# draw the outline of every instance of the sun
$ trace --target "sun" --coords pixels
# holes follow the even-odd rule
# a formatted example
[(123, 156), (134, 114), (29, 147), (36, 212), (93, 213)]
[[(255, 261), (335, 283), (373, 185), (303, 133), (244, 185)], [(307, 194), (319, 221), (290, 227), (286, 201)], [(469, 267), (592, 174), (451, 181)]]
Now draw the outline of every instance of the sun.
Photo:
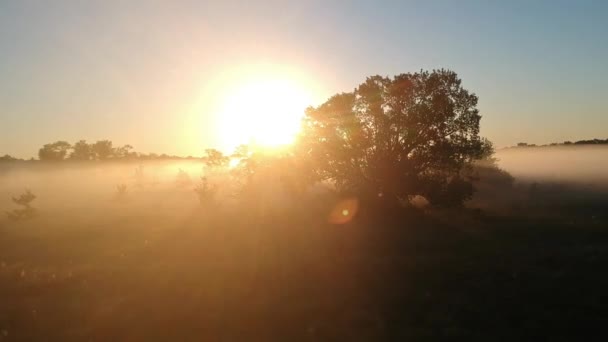
[(243, 144), (247, 144), (264, 148), (273, 148), (292, 144), (300, 128), (300, 124), (306, 107), (312, 105), (312, 97), (310, 92), (301, 84), (294, 79), (277, 76), (278, 77), (258, 78), (237, 81), (227, 88), (217, 113), (219, 124), (219, 136), (222, 146), (228, 149)]

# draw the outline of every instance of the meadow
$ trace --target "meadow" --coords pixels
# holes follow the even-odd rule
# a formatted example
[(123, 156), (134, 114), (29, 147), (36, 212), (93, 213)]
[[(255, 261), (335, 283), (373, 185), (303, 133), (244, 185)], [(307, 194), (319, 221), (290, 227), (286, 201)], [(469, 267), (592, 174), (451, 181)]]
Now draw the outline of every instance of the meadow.
[(252, 190), (235, 195), (234, 182), (226, 175), (212, 175), (218, 187), (212, 202), (201, 201), (194, 189), (201, 184), (202, 165), (199, 161), (68, 163), (19, 162), (0, 165), (0, 209), (11, 211), (17, 207), (10, 198), (30, 189), (36, 196), (31, 205), (37, 210), (33, 218), (18, 220), (0, 217), (0, 341), (26, 340), (101, 341), (113, 340), (252, 341), (284, 340), (301, 341), (455, 340), (566, 340), (606, 336), (603, 326), (608, 318), (602, 301), (608, 281), (603, 271), (608, 264), (608, 177), (596, 163), (607, 160), (605, 150), (584, 148), (559, 154), (553, 150), (518, 149), (498, 152), (499, 165), (514, 176), (513, 182), (501, 173), (479, 169), (476, 196), (462, 209), (409, 208), (396, 211), (375, 209), (362, 200), (349, 207), (348, 219), (337, 224), (332, 218), (335, 212), (344, 214), (345, 199), (322, 186), (293, 197), (269, 178)]

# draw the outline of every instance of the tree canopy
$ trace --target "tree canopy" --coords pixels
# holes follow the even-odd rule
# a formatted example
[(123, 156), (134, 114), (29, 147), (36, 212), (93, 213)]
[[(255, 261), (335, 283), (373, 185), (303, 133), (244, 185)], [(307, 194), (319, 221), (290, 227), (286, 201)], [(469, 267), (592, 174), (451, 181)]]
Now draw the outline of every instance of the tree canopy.
[(64, 141), (58, 141), (50, 144), (46, 144), (39, 150), (38, 155), (40, 160), (49, 161), (53, 161), (64, 160), (72, 146), (68, 142)]
[(393, 200), (415, 195), (423, 195), (432, 203), (443, 205), (452, 205), (460, 203), (472, 194), (472, 187), (462, 176), (462, 170), (468, 163), (484, 154), (484, 144), (479, 135), (480, 114), (477, 108), (478, 97), (463, 88), (460, 80), (455, 72), (443, 69), (402, 74), (392, 77), (370, 76), (352, 92), (337, 94), (318, 107), (307, 109), (299, 142), (302, 156), (311, 162), (318, 179), (333, 182), (339, 190), (384, 197)]

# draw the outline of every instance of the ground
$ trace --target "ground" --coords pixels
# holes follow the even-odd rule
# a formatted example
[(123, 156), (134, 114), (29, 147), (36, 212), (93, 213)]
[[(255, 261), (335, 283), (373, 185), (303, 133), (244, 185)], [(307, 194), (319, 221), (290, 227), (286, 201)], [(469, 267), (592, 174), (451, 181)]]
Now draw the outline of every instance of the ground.
[(608, 265), (608, 227), (606, 219), (583, 216), (554, 217), (508, 216), (468, 210), (449, 212), (409, 212), (397, 215), (361, 214), (348, 224), (334, 225), (325, 222), (320, 215), (265, 215), (234, 211), (211, 214), (193, 207), (172, 215), (145, 207), (134, 209), (116, 203), (103, 209), (105, 214), (61, 211), (40, 213), (36, 218), (21, 222), (0, 221), (0, 340), (104, 340), (315, 341), (441, 340), (601, 340), (608, 335), (603, 328), (608, 319), (603, 302), (608, 281), (604, 271)]

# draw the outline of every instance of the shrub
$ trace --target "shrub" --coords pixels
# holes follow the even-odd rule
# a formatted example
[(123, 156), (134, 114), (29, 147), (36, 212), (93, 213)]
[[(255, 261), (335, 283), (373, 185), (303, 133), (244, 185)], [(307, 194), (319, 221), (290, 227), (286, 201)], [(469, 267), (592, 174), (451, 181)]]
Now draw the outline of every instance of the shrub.
[(126, 199), (128, 193), (128, 189), (127, 185), (123, 183), (116, 186), (116, 190), (115, 197), (116, 200), (122, 200)]
[(141, 189), (144, 187), (145, 182), (144, 169), (143, 165), (140, 164), (135, 170), (134, 175), (135, 183), (135, 187)]
[(12, 197), (12, 201), (23, 208), (15, 209), (6, 213), (9, 219), (14, 220), (28, 219), (34, 217), (36, 213), (36, 209), (31, 206), (31, 202), (35, 200), (36, 196), (29, 190), (25, 190), (27, 191), (18, 197)]
[(213, 204), (215, 201), (215, 196), (217, 191), (217, 187), (209, 182), (207, 178), (203, 176), (201, 179), (201, 183), (195, 187), (194, 191), (197, 195), (199, 199), (200, 204), (207, 206)]

